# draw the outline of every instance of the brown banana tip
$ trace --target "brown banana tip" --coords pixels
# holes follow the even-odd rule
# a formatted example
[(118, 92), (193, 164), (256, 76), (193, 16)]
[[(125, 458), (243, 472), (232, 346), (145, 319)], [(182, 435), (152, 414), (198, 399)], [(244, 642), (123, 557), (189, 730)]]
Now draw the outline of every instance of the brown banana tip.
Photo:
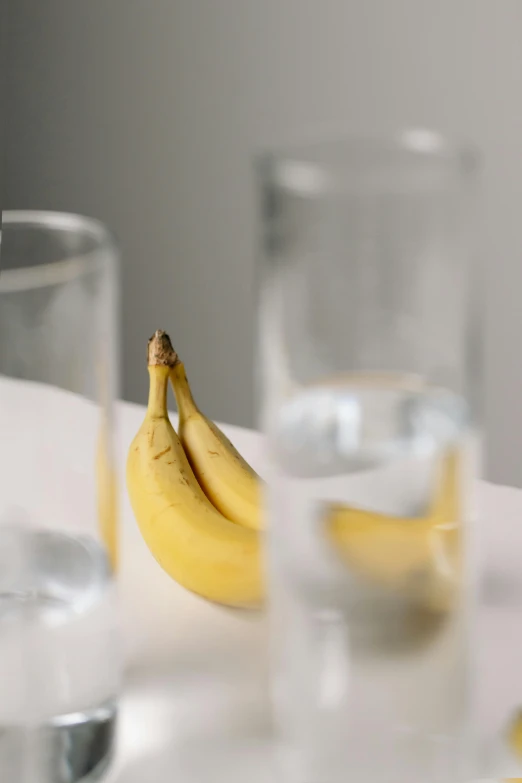
[(164, 366), (172, 368), (176, 366), (179, 362), (179, 358), (173, 347), (170, 339), (167, 333), (162, 330), (157, 330), (148, 342), (148, 349), (147, 356), (148, 366)]

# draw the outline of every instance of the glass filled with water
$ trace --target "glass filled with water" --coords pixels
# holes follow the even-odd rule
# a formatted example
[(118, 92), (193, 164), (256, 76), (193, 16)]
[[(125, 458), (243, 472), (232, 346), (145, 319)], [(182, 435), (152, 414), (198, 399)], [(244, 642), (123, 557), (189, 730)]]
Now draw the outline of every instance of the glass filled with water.
[(113, 447), (113, 404), (117, 380), (116, 319), (117, 289), (116, 250), (107, 230), (99, 223), (79, 216), (34, 212), (4, 212), (1, 238), (0, 291), (0, 477), (0, 780), (21, 783), (75, 783), (100, 779), (109, 766), (113, 753), (121, 664), (115, 585), (117, 558), (117, 488)]
[(469, 714), (468, 605), (472, 548), (469, 535), (474, 513), (472, 491), (479, 449), (480, 331), (478, 327), (476, 278), (468, 240), (468, 210), (474, 175), (474, 157), (429, 131), (410, 131), (393, 140), (352, 140), (302, 146), (266, 154), (259, 161), (263, 257), (260, 304), (260, 343), (263, 423), (269, 439), (270, 473), (267, 489), (269, 515), (268, 558), (275, 714), (284, 779), (296, 783), (455, 783), (468, 779), (473, 760)]

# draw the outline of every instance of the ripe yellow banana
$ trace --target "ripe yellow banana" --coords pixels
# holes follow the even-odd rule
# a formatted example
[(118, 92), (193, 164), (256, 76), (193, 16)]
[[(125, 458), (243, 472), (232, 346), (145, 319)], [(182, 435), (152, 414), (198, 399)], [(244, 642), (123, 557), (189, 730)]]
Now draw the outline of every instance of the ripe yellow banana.
[[(435, 483), (433, 500), (426, 516), (415, 519), (395, 517), (341, 505), (332, 506), (326, 516), (327, 535), (350, 568), (373, 580), (390, 587), (410, 587), (415, 580), (419, 593), (424, 590), (434, 604), (446, 603), (445, 598), (438, 599), (439, 585), (446, 592), (451, 581), (447, 578), (450, 572), (455, 576), (458, 570), (457, 560), (460, 548), (460, 529), (458, 455), (452, 451), (443, 457), (439, 480)], [(259, 529), (262, 525), (261, 480), (216, 425), (201, 413), (193, 398), (183, 364), (178, 358), (170, 374), (179, 412), (179, 435), (195, 474), (209, 499), (225, 516), (242, 525)]]
[(261, 602), (263, 591), (260, 558), (260, 543), (258, 534), (227, 519), (213, 507), (198, 484), (179, 439), (170, 422), (167, 410), (167, 394), (169, 373), (176, 357), (167, 335), (159, 330), (149, 342), (148, 360), (150, 379), (149, 401), (145, 419), (130, 447), (127, 464), (127, 486), (134, 513), (142, 534), (152, 554), (167, 573), (184, 587), (212, 601), (233, 606), (250, 606)]
[(245, 527), (260, 531), (263, 526), (262, 516), (261, 481), (256, 473), (243, 458), (220, 429), (201, 412), (194, 401), (187, 379), (183, 363), (177, 358), (170, 375), (179, 413), (179, 436), (194, 472), (205, 493), (215, 507), (227, 518)]

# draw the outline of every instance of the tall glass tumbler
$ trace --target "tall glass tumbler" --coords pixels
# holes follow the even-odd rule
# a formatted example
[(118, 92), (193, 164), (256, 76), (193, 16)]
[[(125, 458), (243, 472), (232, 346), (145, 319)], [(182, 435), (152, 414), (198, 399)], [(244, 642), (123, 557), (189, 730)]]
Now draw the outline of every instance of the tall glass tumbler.
[(0, 565), (0, 780), (24, 783), (76, 783), (100, 779), (112, 756), (121, 664), (114, 575), (117, 563), (117, 489), (113, 447), (113, 404), (118, 380), (116, 334), (117, 277), (115, 246), (105, 228), (95, 221), (74, 215), (34, 212), (4, 212), (0, 248)]
[(469, 247), (469, 207), (474, 178), (474, 156), (428, 131), (410, 131), (393, 140), (351, 140), (305, 146), (262, 155), (258, 167), (262, 213), (262, 254), (260, 317), (262, 416), (269, 443), (270, 475), (268, 479), (270, 608), (272, 621), (275, 712), (287, 779), (301, 783), (419, 783), (451, 783), (465, 779), (469, 754), (467, 622), (470, 577), (468, 531), (473, 516), (472, 489), (479, 439), (480, 331), (477, 316), (477, 280)]

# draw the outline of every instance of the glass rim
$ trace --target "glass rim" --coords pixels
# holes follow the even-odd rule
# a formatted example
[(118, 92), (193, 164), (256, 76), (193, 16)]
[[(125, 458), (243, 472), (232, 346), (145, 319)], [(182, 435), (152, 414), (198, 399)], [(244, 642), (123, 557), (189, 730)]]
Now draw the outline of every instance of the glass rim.
[(256, 158), (268, 156), (278, 159), (283, 159), (288, 156), (305, 155), (315, 150), (332, 149), (336, 147), (347, 151), (365, 148), (373, 150), (407, 152), (427, 159), (462, 160), (477, 163), (481, 158), (476, 144), (470, 139), (453, 136), (433, 127), (419, 126), (406, 126), (390, 132), (328, 132), (311, 134), (307, 137), (299, 137), (279, 143), (270, 143), (259, 148), (256, 153)]
[[(280, 178), (282, 187), (307, 195), (322, 191), (327, 183), (326, 177), (329, 173), (330, 163), (319, 159), (321, 154), (335, 152), (345, 156), (346, 162), (361, 162), (361, 155), (376, 154), (390, 157), (404, 155), (409, 156), (412, 163), (441, 165), (449, 170), (472, 177), (479, 168), (481, 157), (478, 147), (470, 140), (453, 137), (434, 128), (418, 126), (407, 126), (389, 133), (365, 133), (357, 132), (316, 134), (277, 144), (270, 144), (258, 149), (255, 156), (256, 167), (261, 172), (271, 171), (269, 179)], [(335, 173), (339, 172), (338, 160)], [(374, 169), (378, 169), (379, 164), (375, 163)]]
[[(117, 245), (113, 236), (107, 227), (99, 220), (78, 214), (55, 211), (29, 210), (4, 210), (2, 216), (2, 228), (0, 232), (0, 294), (5, 293), (16, 292), (60, 285), (82, 277), (115, 261), (117, 257)], [(62, 232), (71, 232), (92, 242), (92, 248), (83, 252), (70, 254), (65, 258), (41, 264), (34, 264), (11, 269), (3, 269), (1, 254), (1, 240), (4, 228), (14, 226), (23, 227), (44, 232), (51, 232), (58, 235)]]

